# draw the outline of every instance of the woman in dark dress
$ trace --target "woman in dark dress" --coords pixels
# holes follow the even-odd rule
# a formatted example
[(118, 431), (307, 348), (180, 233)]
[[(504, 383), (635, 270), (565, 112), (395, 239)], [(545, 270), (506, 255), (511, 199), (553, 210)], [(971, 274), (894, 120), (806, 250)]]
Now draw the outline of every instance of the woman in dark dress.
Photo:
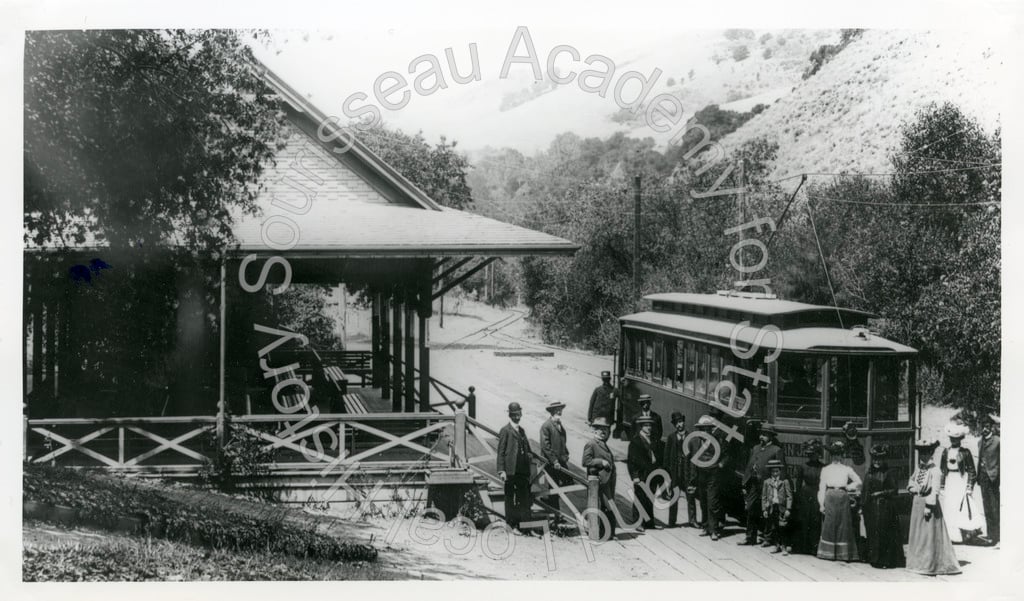
[(793, 552), (813, 555), (817, 553), (821, 527), (821, 514), (817, 498), (820, 473), (823, 465), (820, 459), (823, 451), (823, 445), (819, 439), (809, 439), (803, 443), (803, 454), (807, 459), (806, 463), (799, 469), (795, 491), (795, 523), (792, 529)]
[(904, 567), (905, 563), (902, 545), (902, 533), (897, 519), (896, 498), (898, 484), (889, 472), (885, 459), (889, 449), (884, 445), (876, 445), (870, 450), (871, 464), (865, 478), (862, 491), (863, 513), (867, 538), (867, 560), (873, 567), (880, 568)]

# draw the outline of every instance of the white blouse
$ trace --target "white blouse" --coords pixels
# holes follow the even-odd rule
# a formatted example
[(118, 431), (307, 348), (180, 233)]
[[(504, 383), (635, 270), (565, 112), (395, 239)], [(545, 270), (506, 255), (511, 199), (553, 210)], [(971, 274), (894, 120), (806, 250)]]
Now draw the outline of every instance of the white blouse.
[(818, 496), (818, 501), (820, 506), (824, 505), (825, 492), (829, 488), (844, 488), (851, 492), (858, 490), (862, 483), (861, 479), (852, 467), (842, 464), (832, 463), (822, 468), (820, 476)]

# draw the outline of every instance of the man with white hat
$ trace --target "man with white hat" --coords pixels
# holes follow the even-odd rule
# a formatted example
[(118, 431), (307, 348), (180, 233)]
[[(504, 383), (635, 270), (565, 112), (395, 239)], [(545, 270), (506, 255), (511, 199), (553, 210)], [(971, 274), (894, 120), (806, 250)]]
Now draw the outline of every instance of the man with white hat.
[[(700, 536), (710, 536), (712, 540), (718, 540), (721, 535), (721, 527), (723, 520), (720, 491), (725, 461), (724, 447), (720, 438), (714, 435), (715, 421), (708, 415), (703, 415), (696, 424), (697, 430), (706, 434), (706, 436), (693, 436), (688, 443), (688, 455), (694, 464), (689, 471), (690, 483), (687, 492), (693, 491), (700, 502), (704, 529)], [(715, 444), (705, 439), (709, 436), (715, 438), (720, 454), (716, 464), (707, 466), (716, 453)]]
[(640, 394), (637, 400), (639, 410), (637, 414), (632, 417), (627, 425), (630, 429), (630, 434), (635, 435), (639, 429), (635, 422), (640, 418), (647, 418), (651, 420), (652, 429), (651, 435), (654, 440), (661, 441), (663, 436), (663, 424), (661, 416), (656, 412), (651, 409), (652, 405), (652, 397), (648, 394)]
[[(545, 408), (551, 417), (542, 424), (540, 431), (540, 437), (541, 453), (546, 460), (545, 471), (558, 487), (567, 486), (573, 482), (571, 476), (567, 473), (569, 454), (566, 444), (566, 431), (561, 422), (562, 413), (566, 405), (560, 402), (552, 402)], [(556, 508), (560, 508), (560, 498), (556, 495), (553, 499), (553, 504)]]
[(519, 527), (524, 519), (528, 520), (532, 501), (530, 491), (530, 473), (531, 461), (529, 441), (523, 428), (519, 425), (522, 415), (522, 409), (519, 403), (511, 402), (508, 407), (509, 421), (499, 432), (496, 462), (498, 475), (504, 482), (506, 521), (515, 534), (521, 534)]

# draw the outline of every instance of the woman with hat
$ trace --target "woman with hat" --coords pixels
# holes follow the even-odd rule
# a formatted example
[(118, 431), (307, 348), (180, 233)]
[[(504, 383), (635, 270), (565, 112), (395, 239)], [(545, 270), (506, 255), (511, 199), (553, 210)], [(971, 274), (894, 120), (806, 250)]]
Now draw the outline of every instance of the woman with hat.
[(818, 491), (821, 471), (824, 466), (821, 461), (823, 446), (819, 439), (813, 438), (805, 441), (802, 445), (802, 453), (808, 460), (800, 467), (797, 476), (797, 484), (795, 492), (795, 523), (792, 528), (792, 543), (794, 552), (803, 554), (816, 555), (821, 533), (821, 513), (818, 501)]
[(850, 509), (851, 505), (850, 492), (856, 491), (861, 484), (861, 480), (854, 470), (842, 462), (847, 447), (840, 439), (830, 443), (829, 450), (831, 462), (821, 470), (818, 497), (819, 508), (823, 516), (821, 535), (818, 547), (817, 556), (822, 559), (848, 561), (857, 561), (859, 557), (857, 546), (857, 533), (854, 527)]
[(865, 477), (863, 489), (863, 514), (867, 538), (866, 559), (873, 567), (880, 568), (900, 567), (904, 565), (904, 558), (902, 546), (902, 531), (899, 526), (897, 518), (896, 496), (898, 491), (898, 485), (889, 471), (885, 459), (888, 454), (888, 448), (884, 445), (874, 445), (870, 451), (871, 461), (869, 469)]
[(943, 449), (939, 466), (941, 473), (940, 499), (950, 539), (955, 544), (976, 542), (985, 524), (984, 509), (979, 497), (974, 492), (976, 474), (974, 458), (970, 451), (961, 444), (969, 429), (961, 424), (949, 423), (945, 430), (952, 446)]
[(926, 575), (956, 574), (961, 572), (945, 524), (941, 507), (938, 500), (941, 483), (941, 471), (933, 462), (934, 452), (938, 445), (938, 441), (920, 440), (915, 443), (915, 449), (918, 454), (918, 467), (908, 481), (908, 491), (914, 495), (910, 519), (910, 527), (906, 562), (908, 571)]

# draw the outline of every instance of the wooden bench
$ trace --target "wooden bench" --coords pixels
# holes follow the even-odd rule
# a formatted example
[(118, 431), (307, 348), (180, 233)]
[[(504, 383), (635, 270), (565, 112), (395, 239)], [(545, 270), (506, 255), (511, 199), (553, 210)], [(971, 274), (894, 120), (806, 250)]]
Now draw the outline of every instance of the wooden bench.
[(346, 413), (353, 414), (365, 414), (369, 413), (369, 410), (360, 394), (345, 394), (343, 397), (343, 401)]
[(345, 373), (351, 376), (358, 376), (360, 379), (360, 386), (363, 387), (373, 384), (372, 379), (372, 351), (340, 351), (324, 353), (324, 357), (325, 361), (337, 366)]

